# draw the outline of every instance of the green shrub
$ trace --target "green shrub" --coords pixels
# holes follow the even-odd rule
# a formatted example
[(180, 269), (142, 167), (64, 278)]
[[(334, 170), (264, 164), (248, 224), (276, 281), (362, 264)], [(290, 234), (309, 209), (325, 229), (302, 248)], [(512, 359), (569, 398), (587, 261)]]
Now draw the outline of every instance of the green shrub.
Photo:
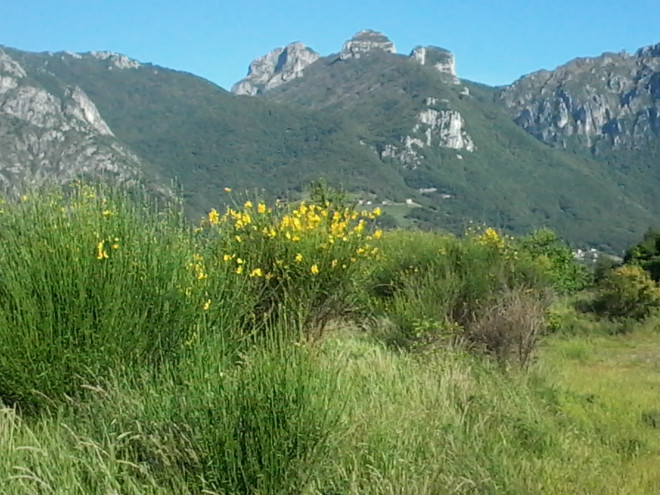
[(224, 263), (235, 277), (248, 280), (259, 300), (252, 311), (256, 318), (268, 323), (268, 328), (281, 328), (276, 319), (287, 317), (288, 321), (298, 320), (296, 327), (302, 329), (310, 337), (320, 335), (331, 320), (347, 316), (363, 309), (363, 287), (375, 260), (379, 258), (379, 249), (372, 243), (380, 237), (382, 231), (368, 232), (368, 221), (373, 220), (381, 212), (358, 212), (349, 207), (340, 207), (328, 201), (323, 204), (301, 202), (296, 208), (278, 204), (272, 208), (262, 202), (247, 200), (240, 207), (230, 208), (222, 215), (212, 209), (199, 234), (208, 238), (213, 248), (215, 263)]
[[(54, 400), (83, 393), (82, 385), (96, 385), (111, 373), (142, 369), (157, 370), (162, 363), (178, 361), (185, 344), (209, 326), (241, 312), (234, 302), (240, 298), (241, 290), (219, 271), (210, 279), (201, 256), (196, 252), (188, 229), (184, 227), (174, 205), (159, 209), (144, 198), (110, 189), (76, 184), (68, 196), (56, 190), (41, 191), (14, 204), (6, 204), (0, 218), (0, 333), (3, 351), (0, 361), (0, 401), (26, 409), (38, 409)], [(207, 312), (211, 299), (215, 310)]]
[(645, 233), (641, 242), (630, 248), (626, 252), (624, 256), (624, 263), (633, 263), (638, 265), (648, 271), (654, 281), (660, 281), (660, 231), (652, 229), (648, 229)]
[(520, 251), (521, 255), (529, 257), (536, 262), (544, 275), (555, 290), (561, 293), (570, 293), (578, 291), (586, 287), (590, 281), (590, 273), (586, 266), (577, 262), (570, 247), (558, 237), (555, 233), (548, 229), (540, 229), (528, 235), (517, 239), (513, 243), (516, 249)]
[(601, 284), (598, 294), (594, 302), (594, 308), (598, 313), (612, 318), (623, 319), (628, 318), (640, 321), (650, 315), (652, 311), (660, 305), (660, 290), (655, 282), (651, 278), (648, 272), (639, 266), (633, 265), (625, 265), (611, 271)]
[[(319, 456), (333, 429), (338, 426), (343, 407), (336, 372), (326, 370), (317, 362), (313, 351), (304, 347), (270, 341), (268, 345), (251, 349), (242, 354), (238, 363), (229, 363), (217, 373), (214, 364), (217, 347), (212, 345), (203, 350), (202, 356), (209, 356), (185, 371), (186, 392), (174, 400), (174, 417), (187, 426), (204, 472), (202, 488), (210, 489), (215, 493), (300, 493), (309, 472), (322, 460)], [(272, 329), (270, 335), (281, 335), (285, 331)]]
[(396, 344), (428, 344), (449, 338), (470, 337), (466, 330), (502, 304), (504, 294), (514, 291), (530, 290), (536, 294), (542, 293), (547, 280), (544, 276), (539, 262), (528, 256), (521, 256), (510, 240), (503, 237), (493, 229), (472, 230), (464, 240), (441, 234), (399, 231), (387, 233), (380, 244), (384, 257), (374, 272), (372, 292), (376, 311), (380, 311), (395, 325), (396, 331), (386, 337)]

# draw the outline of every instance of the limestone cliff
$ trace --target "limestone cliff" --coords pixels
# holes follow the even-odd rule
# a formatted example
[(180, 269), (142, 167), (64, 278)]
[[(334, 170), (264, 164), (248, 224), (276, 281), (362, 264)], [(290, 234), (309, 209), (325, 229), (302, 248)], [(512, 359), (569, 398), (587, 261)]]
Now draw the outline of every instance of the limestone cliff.
[(398, 145), (387, 144), (380, 153), (381, 158), (395, 158), (401, 161), (404, 165), (415, 167), (420, 164), (423, 159), (422, 149), (436, 147), (474, 152), (476, 148), (472, 139), (465, 129), (465, 121), (460, 113), (447, 107), (447, 100), (440, 100), (433, 97), (425, 98), (426, 108), (417, 115), (417, 121), (410, 135), (403, 136)]
[(450, 81), (457, 85), (459, 81), (456, 73), (455, 56), (449, 51), (442, 48), (431, 46), (417, 46), (411, 52), (410, 57), (422, 65), (433, 67), (442, 74), (447, 75)]
[(90, 98), (78, 87), (65, 88), (60, 96), (49, 91), (30, 78), (24, 68), (0, 48), (0, 183), (5, 190), (12, 190), (22, 185), (43, 183), (47, 181), (62, 182), (83, 175), (109, 174), (121, 179), (138, 176), (140, 160), (124, 148), (113, 137), (113, 133)]
[(256, 59), (250, 64), (247, 77), (235, 84), (232, 88), (233, 93), (241, 95), (255, 95), (276, 87), (288, 81), (302, 76), (305, 68), (313, 63), (319, 58), (319, 54), (298, 42), (274, 50), (263, 56)]
[(352, 38), (345, 43), (340, 53), (339, 58), (343, 60), (354, 58), (359, 58), (373, 51), (382, 51), (388, 53), (396, 53), (395, 47), (392, 41), (382, 33), (371, 30), (362, 30), (354, 35)]
[(589, 147), (594, 151), (602, 149), (632, 149), (660, 136), (660, 44), (638, 50), (634, 55), (627, 53), (606, 53), (597, 57), (576, 59), (552, 71), (540, 71), (521, 78), (501, 92), (500, 98), (518, 124), (543, 141), (561, 147), (566, 147), (574, 144)]

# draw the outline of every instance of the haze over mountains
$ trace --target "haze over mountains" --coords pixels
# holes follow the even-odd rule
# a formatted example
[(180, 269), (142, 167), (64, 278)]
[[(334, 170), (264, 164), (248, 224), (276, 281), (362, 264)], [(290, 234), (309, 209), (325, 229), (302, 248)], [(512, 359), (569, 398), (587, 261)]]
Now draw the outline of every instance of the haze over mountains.
[(642, 48), (634, 54), (621, 53), (574, 60), (555, 70), (532, 73), (501, 89), (459, 79), (453, 54), (444, 47), (418, 46), (409, 54), (397, 54), (394, 43), (383, 34), (368, 30), (355, 34), (336, 54), (321, 55), (298, 41), (253, 60), (246, 78), (233, 85), (232, 94), (194, 75), (139, 62), (112, 52), (68, 53), (33, 53), (0, 47), (0, 182), (9, 190), (49, 180), (65, 182), (79, 176), (109, 175), (117, 181), (142, 180), (162, 189), (175, 177), (181, 183), (189, 209), (195, 216), (225, 200), (223, 188), (265, 188), (270, 195), (298, 194), (307, 182), (321, 176), (352, 191), (362, 200), (385, 205), (391, 222), (461, 231), (471, 219), (518, 233), (547, 225), (571, 242), (616, 251), (637, 240), (644, 230), (657, 222), (660, 200), (656, 193), (660, 179), (660, 45)]

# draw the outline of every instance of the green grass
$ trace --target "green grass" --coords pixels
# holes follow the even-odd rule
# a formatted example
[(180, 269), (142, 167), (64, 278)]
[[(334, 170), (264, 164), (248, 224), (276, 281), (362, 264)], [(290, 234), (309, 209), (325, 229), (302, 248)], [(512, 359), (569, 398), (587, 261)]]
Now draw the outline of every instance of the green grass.
[[(182, 222), (175, 205), (159, 206), (141, 195), (76, 185), (67, 195), (50, 190), (3, 206), (0, 257), (7, 270), (2, 272), (0, 401), (0, 492), (10, 494), (430, 494), (515, 494), (544, 493), (655, 494), (660, 488), (656, 467), (660, 456), (660, 337), (651, 318), (626, 335), (608, 335), (595, 319), (578, 326), (579, 316), (560, 304), (555, 325), (571, 324), (545, 339), (534, 361), (523, 371), (511, 360), (493, 360), (460, 342), (474, 322), (500, 308), (511, 294), (530, 294), (547, 286), (549, 279), (534, 276), (534, 258), (515, 258), (507, 241), (486, 232), (462, 239), (436, 234), (393, 232), (379, 238), (348, 220), (334, 246), (324, 228), (337, 229), (349, 213), (324, 227), (300, 229), (301, 240), (286, 239), (282, 214), (303, 217), (300, 209), (259, 214), (256, 204), (239, 211), (252, 213), (252, 223), (239, 228), (234, 221), (206, 222), (201, 230), (191, 231)], [(396, 347), (386, 334), (406, 332), (407, 320), (444, 321), (445, 335), (432, 335), (420, 346)], [(310, 316), (330, 308), (333, 319), (325, 332), (309, 334)], [(390, 278), (393, 293), (358, 297), (381, 277)], [(366, 241), (379, 248), (385, 256), (360, 256)], [(282, 302), (281, 309), (264, 317), (264, 300)], [(330, 296), (351, 304), (352, 313), (326, 302)], [(277, 229), (277, 236), (261, 236), (266, 225)], [(476, 297), (469, 313), (455, 312)], [(262, 276), (248, 276), (258, 266)]]

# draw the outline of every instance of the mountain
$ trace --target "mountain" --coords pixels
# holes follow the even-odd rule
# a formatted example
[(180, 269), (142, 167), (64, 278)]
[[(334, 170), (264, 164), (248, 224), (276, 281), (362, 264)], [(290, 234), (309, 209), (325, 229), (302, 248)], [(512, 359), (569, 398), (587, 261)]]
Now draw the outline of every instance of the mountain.
[[(64, 182), (78, 176), (110, 176), (121, 181), (142, 180), (164, 189), (176, 177), (193, 218), (227, 200), (223, 187), (238, 190), (264, 188), (269, 196), (300, 195), (306, 183), (321, 176), (348, 189), (357, 200), (383, 206), (390, 224), (438, 227), (459, 232), (473, 219), (516, 234), (547, 225), (575, 244), (617, 252), (636, 240), (656, 220), (660, 205), (653, 193), (658, 184), (657, 93), (658, 73), (656, 47), (645, 48), (634, 55), (605, 55), (586, 69), (576, 61), (545, 75), (532, 74), (505, 88), (492, 88), (458, 78), (454, 55), (444, 47), (417, 46), (408, 54), (397, 54), (394, 43), (381, 33), (367, 29), (356, 34), (335, 54), (322, 55), (296, 41), (252, 61), (247, 76), (228, 92), (197, 76), (137, 61), (113, 52), (67, 53), (33, 53), (0, 46), (0, 180), (5, 189), (18, 190), (22, 185), (52, 180)], [(607, 132), (616, 124), (595, 119), (619, 112), (610, 93), (617, 84), (630, 101), (616, 118), (620, 129), (617, 141)], [(611, 82), (595, 86), (602, 66), (609, 70)]]
[[(351, 122), (343, 117), (327, 117), (312, 111), (287, 107), (254, 99), (240, 98), (199, 77), (189, 74), (135, 61), (122, 55), (105, 52), (92, 52), (83, 54), (59, 53), (33, 53), (4, 48), (5, 58), (27, 75), (23, 79), (8, 75), (4, 67), (0, 73), (15, 80), (7, 94), (26, 102), (32, 101), (22, 96), (26, 92), (36, 92), (58, 109), (63, 107), (66, 93), (77, 87), (93, 102), (107, 129), (106, 135), (88, 130), (97, 143), (104, 138), (136, 158), (136, 168), (142, 179), (167, 185), (175, 178), (179, 181), (192, 216), (197, 216), (225, 200), (224, 186), (239, 190), (267, 188), (274, 196), (301, 189), (308, 182), (324, 174), (332, 181), (347, 180), (360, 189), (376, 183), (383, 194), (403, 196), (406, 188), (393, 167), (378, 166), (379, 160), (355, 141)], [(93, 171), (101, 171), (102, 161), (86, 151), (84, 138), (70, 133), (70, 125), (63, 121), (53, 121), (50, 129), (60, 129), (76, 147), (76, 156)], [(57, 147), (49, 145), (50, 154), (43, 160), (61, 160), (63, 172), (57, 175), (45, 169), (43, 175), (59, 181), (78, 174), (78, 169), (70, 164)], [(7, 139), (19, 138), (24, 121), (17, 121), (8, 106), (1, 105), (0, 118), (6, 121)], [(43, 170), (37, 152), (20, 158), (25, 169)], [(52, 111), (42, 106), (33, 107), (23, 113), (26, 118), (44, 119)], [(10, 163), (5, 150), (0, 149), (0, 164)], [(9, 166), (0, 168), (0, 175), (8, 176)], [(122, 160), (113, 156), (112, 166), (120, 166)], [(355, 163), (361, 163), (361, 168), (356, 170)]]
[(657, 143), (660, 133), (660, 44), (640, 49), (633, 55), (626, 53), (605, 53), (597, 57), (575, 59), (553, 71), (540, 71), (523, 77), (501, 92), (500, 97), (510, 114), (519, 125), (545, 143), (564, 148), (584, 147), (595, 153), (613, 150), (631, 150)]
[[(468, 218), (484, 221), (516, 233), (541, 225), (551, 226), (572, 241), (592, 242), (602, 248), (616, 249), (654, 223), (660, 204), (653, 191), (660, 182), (660, 168), (650, 163), (660, 157), (657, 137), (650, 126), (638, 132), (639, 149), (646, 153), (651, 162), (643, 162), (638, 154), (631, 156), (629, 148), (611, 147), (596, 154), (587, 147), (561, 145), (549, 138), (555, 117), (523, 119), (520, 115), (539, 115), (537, 109), (553, 105), (540, 100), (540, 95), (550, 99), (553, 93), (535, 83), (541, 76), (531, 75), (506, 88), (491, 88), (457, 78), (454, 55), (444, 48), (418, 46), (408, 55), (397, 55), (393, 44), (381, 33), (362, 31), (346, 43), (339, 53), (317, 58), (294, 77), (282, 73), (287, 82), (258, 92), (261, 99), (313, 109), (329, 115), (348, 115), (361, 126), (360, 142), (371, 148), (381, 161), (396, 164), (408, 186), (417, 191), (416, 199), (423, 207), (407, 213), (421, 223), (431, 223), (459, 231)], [(653, 61), (653, 48), (638, 51), (640, 69), (632, 77), (638, 84), (640, 116), (645, 110), (653, 123), (654, 110), (644, 103), (659, 102), (652, 86), (659, 76)], [(602, 85), (587, 96), (586, 109), (595, 104), (594, 94), (604, 95)], [(286, 68), (265, 65), (260, 68), (262, 74), (273, 74)], [(545, 79), (562, 80), (561, 69), (544, 75)], [(585, 81), (573, 79), (576, 89), (585, 87)], [(597, 133), (607, 132), (607, 125), (601, 124)], [(566, 92), (567, 82), (556, 86)], [(623, 71), (615, 60), (609, 64)], [(593, 124), (588, 130), (596, 139)], [(529, 121), (537, 123), (536, 127), (524, 124)]]
[(50, 92), (1, 48), (0, 50), (0, 150), (0, 181), (6, 190), (15, 192), (19, 186), (40, 184), (48, 180), (68, 181), (80, 176), (104, 174), (122, 181), (139, 177), (142, 164), (140, 159), (126, 148), (114, 135), (87, 94), (77, 85), (55, 88)]

